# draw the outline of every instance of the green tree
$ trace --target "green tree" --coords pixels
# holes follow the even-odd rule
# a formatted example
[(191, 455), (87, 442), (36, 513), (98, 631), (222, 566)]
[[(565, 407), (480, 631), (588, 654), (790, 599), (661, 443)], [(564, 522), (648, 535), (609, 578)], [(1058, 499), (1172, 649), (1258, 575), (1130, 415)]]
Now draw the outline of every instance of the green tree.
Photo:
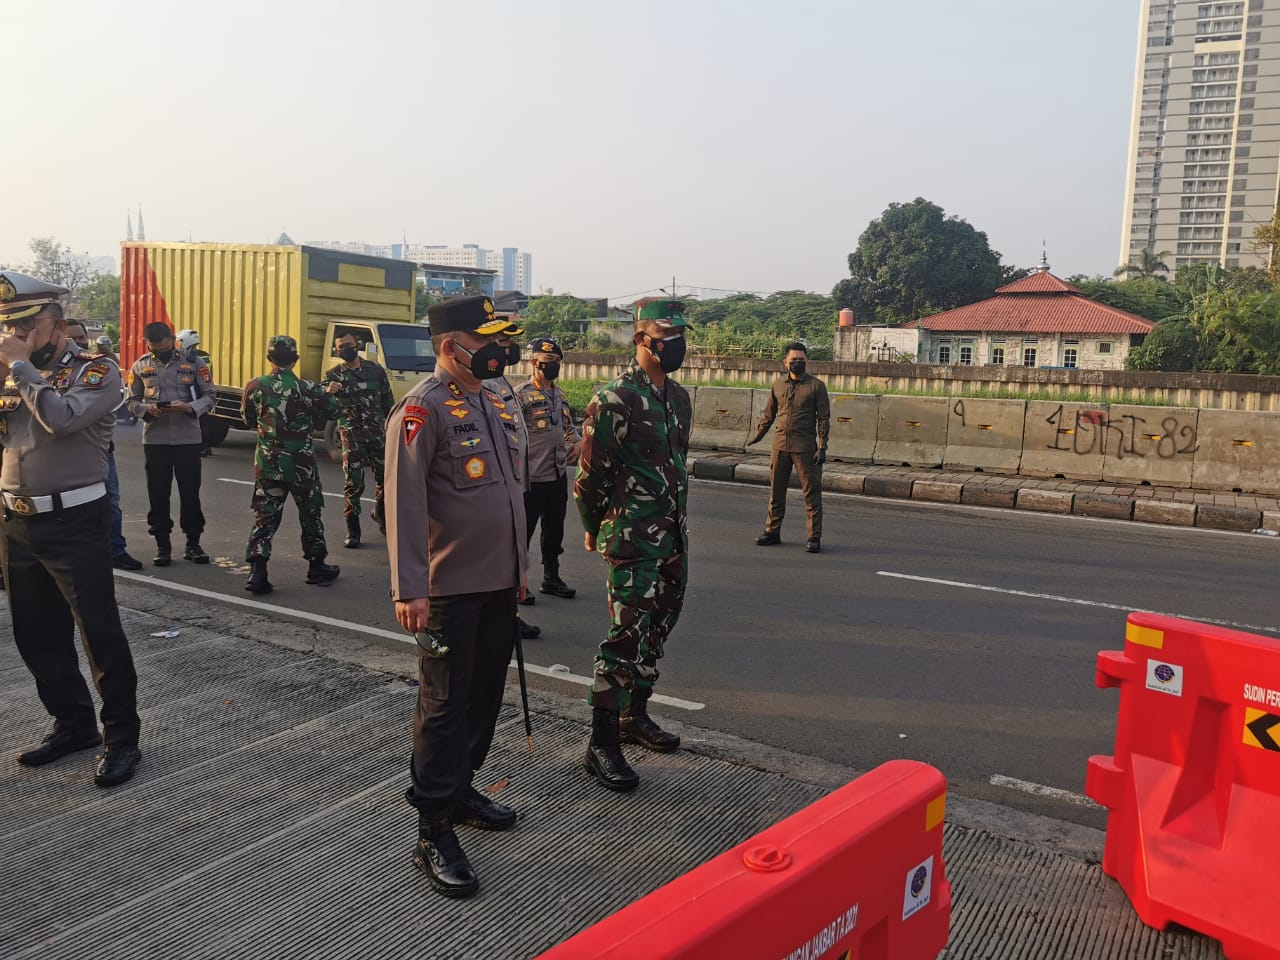
[(51, 237), (33, 238), (28, 245), (34, 258), (26, 271), (37, 278), (66, 287), (75, 295), (80, 287), (97, 275), (87, 254), (77, 254)]
[(592, 319), (597, 316), (598, 307), (568, 294), (548, 294), (532, 298), (521, 314), (524, 328), (528, 336), (545, 335), (551, 336), (559, 341), (563, 349), (578, 349), (588, 346), (588, 336), (578, 331), (582, 324), (573, 322)]
[(414, 303), (414, 319), (421, 321), (426, 315), (428, 308), (440, 298), (428, 291), (426, 284), (418, 280), (415, 286)]
[(1187, 292), (1174, 284), (1148, 278), (1127, 279), (1117, 281), (1099, 277), (1092, 279), (1073, 277), (1070, 281), (1089, 298), (1157, 322), (1170, 317), (1185, 315), (1191, 300)]
[(1273, 213), (1272, 220), (1257, 227), (1254, 233), (1252, 244), (1253, 251), (1261, 257), (1266, 265), (1265, 271), (1273, 287), (1280, 287), (1280, 253), (1277, 249), (1280, 244), (1280, 206)]
[(111, 274), (99, 274), (81, 286), (76, 294), (74, 315), (92, 319), (101, 319), (111, 323), (118, 323), (120, 308), (120, 278)]
[(1157, 324), (1142, 344), (1131, 351), (1126, 358), (1126, 368), (1132, 370), (1167, 371), (1190, 371), (1198, 368), (1200, 346), (1195, 327), (1189, 321), (1182, 319), (1172, 319)]
[(1169, 268), (1163, 260), (1171, 255), (1167, 250), (1156, 254), (1149, 249), (1143, 248), (1138, 253), (1137, 259), (1118, 267), (1114, 272), (1115, 277), (1146, 278), (1160, 280), (1166, 280), (1169, 273)]
[(999, 253), (991, 249), (986, 235), (956, 216), (946, 216), (942, 208), (920, 197), (908, 204), (893, 203), (862, 233), (856, 250), (848, 256), (849, 278), (839, 282), (831, 293), (837, 307), (850, 306), (859, 315), (885, 322), (918, 318), (929, 313), (953, 308), (988, 298), (1004, 279)]

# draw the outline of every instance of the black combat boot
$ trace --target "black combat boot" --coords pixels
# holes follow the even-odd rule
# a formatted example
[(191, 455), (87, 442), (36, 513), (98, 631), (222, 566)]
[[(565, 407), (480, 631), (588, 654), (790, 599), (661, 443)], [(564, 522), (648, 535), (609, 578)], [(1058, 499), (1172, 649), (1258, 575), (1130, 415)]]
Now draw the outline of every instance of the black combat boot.
[(210, 563), (210, 558), (200, 545), (198, 541), (192, 540), (188, 540), (184, 554), (184, 559), (201, 565)]
[(312, 558), (309, 562), (309, 566), (306, 578), (306, 583), (316, 585), (329, 585), (339, 576), (340, 567), (336, 565), (329, 565), (324, 562), (324, 558)]
[(156, 538), (157, 547), (155, 555), (153, 558), (153, 565), (160, 567), (168, 566), (171, 564), (172, 552), (172, 546), (169, 534), (161, 535), (157, 533)]
[(617, 711), (597, 707), (593, 709), (591, 738), (583, 763), (589, 773), (598, 778), (606, 788), (621, 792), (629, 792), (635, 790), (639, 783), (638, 774), (626, 762), (619, 745), (619, 715)]
[(681, 740), (678, 736), (662, 730), (647, 714), (647, 704), (652, 691), (638, 689), (632, 692), (630, 705), (621, 715), (619, 723), (620, 740), (625, 743), (634, 743), (652, 751), (666, 753), (678, 749)]
[(541, 584), (540, 593), (552, 595), (562, 598), (569, 599), (576, 597), (576, 590), (568, 586), (559, 576), (559, 565), (558, 560), (544, 564), (544, 578)]
[(46, 736), (40, 745), (20, 751), (17, 755), (18, 762), (27, 766), (40, 766), (57, 760), (71, 753), (101, 746), (103, 741), (91, 718), (86, 725), (65, 727), (58, 725)]
[(250, 575), (245, 586), (246, 591), (256, 594), (264, 594), (272, 592), (273, 586), (268, 579), (266, 558), (260, 557), (254, 557), (249, 561), (250, 569)]
[(361, 532), (359, 518), (356, 516), (346, 516), (347, 537), (344, 541), (344, 547), (354, 549), (359, 547), (361, 542)]
[(381, 534), (385, 537), (386, 533), (385, 511), (382, 503), (378, 502), (375, 506), (370, 515), (370, 519), (377, 525)]
[(468, 897), (477, 892), (479, 885), (477, 877), (461, 848), (449, 818), (443, 815), (430, 817), (420, 814), (419, 823), (419, 835), (413, 856), (415, 865), (427, 875), (435, 891), (447, 897), (455, 898)]

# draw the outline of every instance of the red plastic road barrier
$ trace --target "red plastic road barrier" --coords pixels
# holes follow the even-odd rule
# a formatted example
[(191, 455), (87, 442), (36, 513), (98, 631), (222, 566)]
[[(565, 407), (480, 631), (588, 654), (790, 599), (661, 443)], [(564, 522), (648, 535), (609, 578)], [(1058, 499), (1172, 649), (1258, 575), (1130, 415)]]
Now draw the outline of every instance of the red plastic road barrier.
[(637, 960), (748, 958), (755, 960), (853, 960), (913, 960), (936, 957), (948, 940), (951, 897), (941, 854), (947, 782), (939, 771), (922, 763), (898, 759), (884, 764), (801, 811), (659, 889), (542, 955), (541, 960)]
[(1121, 688), (1114, 756), (1093, 756), (1087, 765), (1086, 794), (1110, 809), (1102, 869), (1120, 883), (1143, 922), (1162, 930), (1172, 921), (1218, 939), (1231, 960), (1280, 960), (1280, 912), (1266, 872), (1280, 860), (1280, 640), (1155, 615), (1134, 613), (1128, 616), (1125, 650), (1098, 654), (1096, 685)]

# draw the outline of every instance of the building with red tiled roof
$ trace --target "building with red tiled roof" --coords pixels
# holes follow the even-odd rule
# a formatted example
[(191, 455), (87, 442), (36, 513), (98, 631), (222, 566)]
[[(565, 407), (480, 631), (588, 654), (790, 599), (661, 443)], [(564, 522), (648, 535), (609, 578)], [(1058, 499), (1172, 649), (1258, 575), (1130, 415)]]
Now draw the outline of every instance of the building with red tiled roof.
[(1088, 298), (1079, 289), (1051, 274), (1043, 258), (1040, 266), (1028, 276), (998, 289), (993, 297), (903, 325), (920, 331), (918, 361), (942, 364), (982, 364), (1093, 369), (1124, 369), (1127, 353), (1142, 342), (1155, 325), (1147, 319)]

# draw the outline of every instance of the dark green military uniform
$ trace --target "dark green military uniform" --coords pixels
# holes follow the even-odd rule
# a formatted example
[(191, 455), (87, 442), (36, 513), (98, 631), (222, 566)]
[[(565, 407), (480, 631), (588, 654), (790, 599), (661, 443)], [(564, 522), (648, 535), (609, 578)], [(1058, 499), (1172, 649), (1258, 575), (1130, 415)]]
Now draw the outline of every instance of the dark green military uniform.
[[(254, 522), (246, 552), (246, 560), (270, 558), (272, 538), (279, 526), (286, 497), (291, 494), (299, 510), (303, 556), (309, 560), (321, 560), (327, 556), (322, 516), (323, 494), (317, 464), (312, 445), (312, 432), (320, 422), (338, 417), (337, 403), (319, 385), (296, 377), (291, 369), (280, 369), (278, 373), (268, 374), (251, 381), (245, 388), (242, 415), (246, 424), (258, 432), (255, 460)], [(277, 337), (272, 342), (289, 339)]]
[(596, 658), (590, 698), (592, 705), (614, 710), (627, 708), (633, 688), (648, 694), (658, 677), (657, 661), (662, 657), (666, 641), (680, 616), (687, 578), (687, 459), (692, 407), (688, 392), (669, 377), (660, 392), (635, 360), (625, 373), (594, 396), (586, 412), (582, 451), (574, 492), (585, 530), (596, 537), (597, 548), (609, 563), (608, 598), (612, 624)]
[(395, 404), (389, 379), (383, 367), (367, 359), (359, 359), (359, 365), (340, 363), (328, 370), (323, 384), (336, 383), (341, 387), (333, 396), (338, 406), (338, 432), (342, 447), (344, 480), (344, 516), (357, 518), (360, 514), (360, 501), (365, 489), (365, 466), (369, 467), (373, 474), (375, 486), (375, 505), (372, 516), (375, 522), (382, 524), (384, 515), (384, 487), (385, 435), (387, 418)]

